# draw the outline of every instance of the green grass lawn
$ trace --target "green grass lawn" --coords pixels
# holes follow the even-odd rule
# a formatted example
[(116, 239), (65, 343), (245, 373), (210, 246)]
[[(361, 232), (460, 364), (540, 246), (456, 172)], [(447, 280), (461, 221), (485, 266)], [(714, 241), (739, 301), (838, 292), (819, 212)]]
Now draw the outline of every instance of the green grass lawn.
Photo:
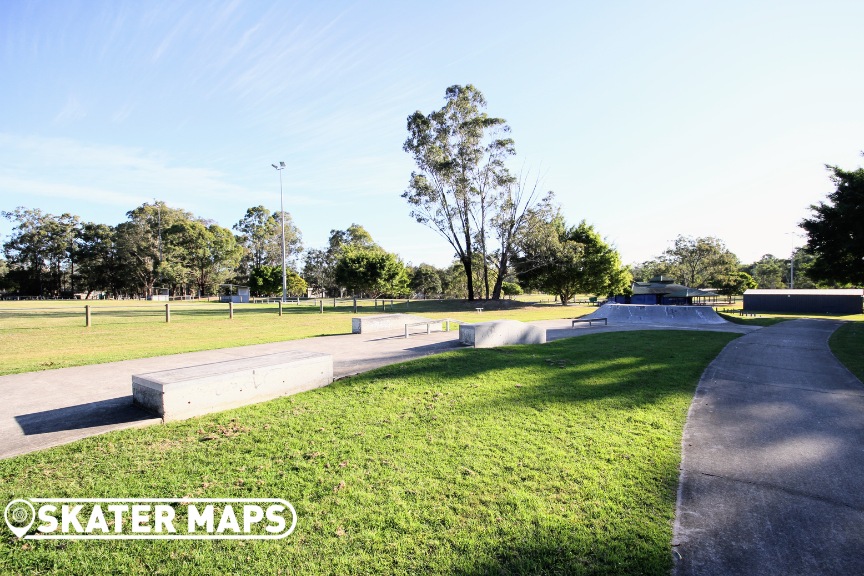
[(864, 322), (850, 322), (843, 325), (836, 331), (832, 335), (829, 341), (830, 348), (836, 357), (860, 380), (864, 383)]
[[(353, 305), (340, 301), (334, 309), (331, 300), (325, 300), (325, 312), (321, 314), (317, 305), (285, 305), (283, 317), (278, 317), (277, 304), (253, 304), (235, 305), (234, 319), (228, 320), (228, 304), (206, 303), (171, 303), (171, 323), (165, 323), (164, 303), (99, 301), (92, 303), (92, 327), (84, 327), (84, 301), (0, 302), (0, 349), (4, 350), (0, 364), (0, 375), (204, 350), (297, 339), (325, 335), (350, 333)], [(416, 313), (435, 318), (446, 317), (467, 321), (486, 319), (515, 319), (525, 321), (573, 317), (593, 311), (592, 307), (512, 302), (414, 301), (407, 304), (403, 301), (387, 307), (387, 311)], [(372, 302), (362, 302), (357, 314), (382, 313), (381, 304), (375, 309)], [(475, 307), (484, 307), (484, 313), (477, 314)]]
[(652, 331), (597, 334), (535, 346), (460, 350), (372, 371), (296, 396), (179, 423), (116, 432), (0, 462), (2, 497), (141, 497), (284, 498), (294, 505), (300, 518), (295, 533), (281, 541), (194, 541), (140, 542), (22, 541), (5, 532), (0, 544), (0, 570), (11, 574), (216, 574), (668, 574), (683, 424), (696, 385), (704, 368), (736, 334)]

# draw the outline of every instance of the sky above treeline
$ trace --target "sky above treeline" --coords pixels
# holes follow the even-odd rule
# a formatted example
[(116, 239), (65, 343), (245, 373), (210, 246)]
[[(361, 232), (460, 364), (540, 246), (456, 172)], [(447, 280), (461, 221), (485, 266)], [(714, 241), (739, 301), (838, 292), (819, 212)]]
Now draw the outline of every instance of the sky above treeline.
[[(797, 223), (833, 189), (824, 165), (858, 168), (864, 146), (863, 3), (859, 1), (603, 2), (448, 1), (280, 2), (6, 1), (0, 3), (0, 210), (24, 206), (55, 214), (71, 212), (87, 220), (117, 225), (133, 207), (158, 199), (230, 228), (251, 205), (279, 208), (279, 175), (270, 165), (283, 160), (284, 205), (302, 231), (306, 247), (323, 247), (330, 231), (361, 223), (383, 247), (414, 263), (449, 264), (454, 254), (444, 239), (412, 220), (402, 195), (415, 165), (402, 149), (409, 114), (440, 109), (447, 86), (472, 83), (486, 95), (489, 115), (507, 119), (518, 151), (510, 166), (554, 192), (569, 223), (585, 219), (618, 248), (626, 264), (660, 255), (677, 235), (717, 236), (746, 264), (769, 252), (782, 258), (803, 242)], [(0, 237), (7, 238), (12, 224), (0, 219)]]

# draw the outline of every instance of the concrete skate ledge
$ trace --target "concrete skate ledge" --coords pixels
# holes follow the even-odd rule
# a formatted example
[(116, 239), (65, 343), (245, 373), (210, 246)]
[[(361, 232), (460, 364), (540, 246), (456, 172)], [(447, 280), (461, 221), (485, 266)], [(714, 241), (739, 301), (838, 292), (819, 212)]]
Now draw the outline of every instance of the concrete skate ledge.
[[(432, 319), (420, 316), (400, 313), (401, 314), (390, 314), (370, 316), (352, 317), (352, 334), (362, 334), (397, 330), (401, 331), (405, 329), (406, 324), (430, 322), (434, 319)], [(440, 326), (436, 329), (440, 330)]]
[(290, 351), (278, 353), (155, 372), (132, 376), (133, 403), (162, 417), (164, 421), (179, 420), (290, 395), (331, 384), (333, 377), (333, 366), (332, 355), (311, 352)]
[(461, 324), (459, 328), (459, 335), (460, 343), (477, 348), (489, 348), (499, 346), (521, 344), (540, 344), (546, 342), (546, 330), (542, 328), (514, 320), (499, 320), (487, 322), (467, 324)]

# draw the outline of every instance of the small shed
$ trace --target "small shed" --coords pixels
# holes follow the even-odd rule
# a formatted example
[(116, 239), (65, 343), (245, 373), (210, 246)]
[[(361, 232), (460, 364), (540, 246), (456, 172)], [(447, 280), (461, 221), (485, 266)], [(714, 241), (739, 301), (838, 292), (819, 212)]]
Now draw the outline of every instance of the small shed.
[(750, 311), (790, 313), (861, 314), (864, 307), (864, 289), (752, 289), (745, 291), (743, 298), (743, 310)]
[(148, 298), (148, 300), (155, 301), (170, 301), (170, 289), (167, 287), (154, 287), (151, 294)]
[(226, 303), (230, 302), (237, 303), (249, 303), (250, 299), (250, 288), (246, 286), (235, 285), (231, 284), (223, 284), (219, 286), (220, 296), (220, 302)]

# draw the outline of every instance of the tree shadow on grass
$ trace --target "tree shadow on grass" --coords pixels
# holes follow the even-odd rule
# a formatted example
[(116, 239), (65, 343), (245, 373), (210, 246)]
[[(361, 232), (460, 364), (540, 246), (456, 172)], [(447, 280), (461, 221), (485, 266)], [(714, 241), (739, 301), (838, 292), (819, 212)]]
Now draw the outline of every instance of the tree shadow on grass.
[(617, 396), (633, 406), (656, 402), (671, 394), (692, 393), (704, 369), (722, 348), (736, 335), (717, 333), (669, 331), (634, 331), (591, 335), (587, 337), (561, 340), (547, 344), (496, 348), (459, 350), (382, 368), (341, 382), (340, 386), (361, 386), (366, 379), (395, 378), (424, 387), (432, 386), (471, 385), (473, 381), (495, 377), (510, 386), (504, 391), (487, 399), (488, 409), (499, 407), (502, 403), (519, 402), (531, 405), (558, 402), (577, 402)]
[[(657, 528), (665, 523), (658, 518), (632, 522), (612, 518), (575, 526), (534, 527), (519, 534), (510, 542), (488, 542), (489, 548), (454, 570), (453, 574), (460, 576), (537, 575), (598, 575), (602, 574), (619, 576), (634, 575), (665, 575), (669, 573), (672, 563), (668, 538), (670, 534), (658, 533)], [(668, 504), (674, 507), (674, 496)]]

